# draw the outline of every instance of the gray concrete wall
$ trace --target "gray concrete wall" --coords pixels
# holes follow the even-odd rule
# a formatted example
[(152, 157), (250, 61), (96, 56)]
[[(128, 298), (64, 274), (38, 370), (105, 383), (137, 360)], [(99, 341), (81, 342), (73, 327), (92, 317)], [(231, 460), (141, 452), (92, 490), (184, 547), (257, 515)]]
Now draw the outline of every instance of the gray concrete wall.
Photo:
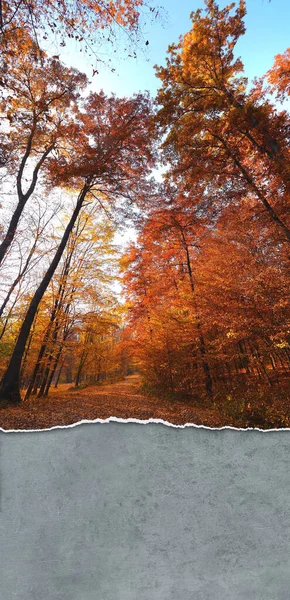
[(184, 430), (173, 429), (162, 425), (147, 425), (111, 423), (84, 425), (71, 429), (42, 432), (0, 434), (1, 452), (1, 557), (0, 566), (0, 600), (290, 600), (290, 432), (272, 432), (207, 431), (191, 428)]

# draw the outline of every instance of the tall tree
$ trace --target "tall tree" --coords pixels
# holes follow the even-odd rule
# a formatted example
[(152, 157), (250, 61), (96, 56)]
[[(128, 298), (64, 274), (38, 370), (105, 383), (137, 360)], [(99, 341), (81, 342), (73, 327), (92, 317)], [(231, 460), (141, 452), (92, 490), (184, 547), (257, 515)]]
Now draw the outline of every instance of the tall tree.
[[(47, 394), (61, 357), (65, 357), (67, 352), (71, 347), (72, 362), (75, 363), (75, 353), (78, 346), (77, 341), (85, 327), (84, 321), (87, 313), (91, 314), (91, 321), (95, 321), (98, 325), (103, 318), (103, 312), (110, 313), (110, 307), (112, 303), (112, 295), (109, 286), (116, 271), (116, 250), (112, 243), (114, 228), (105, 213), (101, 215), (97, 206), (92, 204), (83, 211), (78, 219), (63, 256), (61, 264), (52, 281), (45, 303), (41, 303), (41, 309), (36, 320), (38, 329), (45, 323), (42, 341), (32, 345), (33, 358), (28, 359), (35, 362), (34, 370), (24, 374), (26, 382), (29, 377), (30, 381), (26, 394), (26, 398), (39, 389), (39, 396)], [(48, 311), (49, 292), (52, 296)], [(37, 358), (34, 356), (38, 350)]]
[[(281, 240), (286, 239), (290, 242), (289, 204), (290, 182), (289, 129), (289, 115), (284, 111), (280, 111), (268, 100), (259, 84), (250, 91), (247, 90), (247, 80), (243, 75), (243, 62), (234, 56), (234, 49), (239, 38), (244, 32), (245, 1), (240, 0), (237, 8), (232, 4), (221, 10), (215, 0), (206, 0), (205, 12), (198, 10), (192, 13), (192, 29), (180, 39), (179, 44), (170, 46), (166, 66), (157, 68), (157, 75), (163, 81), (157, 97), (159, 108), (157, 120), (160, 131), (165, 138), (163, 145), (165, 159), (170, 164), (169, 175), (188, 190), (194, 190), (196, 184), (202, 180), (212, 203), (237, 202), (248, 195), (257, 200), (257, 214), (266, 214), (268, 219), (274, 222)], [(217, 196), (217, 190), (223, 192)]]
[(117, 213), (121, 211), (124, 216), (130, 214), (135, 203), (139, 205), (149, 200), (149, 190), (148, 175), (153, 164), (153, 155), (149, 135), (151, 124), (151, 112), (148, 97), (140, 95), (127, 99), (108, 97), (102, 94), (91, 94), (85, 103), (83, 112), (80, 116), (79, 140), (70, 153), (64, 152), (60, 158), (50, 158), (50, 167), (54, 183), (79, 190), (75, 207), (54, 257), (32, 299), (21, 327), (17, 341), (6, 372), (1, 383), (0, 399), (6, 402), (20, 402), (20, 375), (22, 358), (32, 325), (40, 302), (59, 264), (68, 240), (87, 197), (93, 198), (102, 206), (104, 197), (110, 204), (110, 208)]

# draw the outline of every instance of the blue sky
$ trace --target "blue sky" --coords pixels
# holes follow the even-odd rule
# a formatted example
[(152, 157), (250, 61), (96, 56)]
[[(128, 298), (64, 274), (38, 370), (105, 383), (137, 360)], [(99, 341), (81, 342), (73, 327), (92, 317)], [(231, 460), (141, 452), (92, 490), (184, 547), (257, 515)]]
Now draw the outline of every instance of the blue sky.
[[(203, 0), (157, 0), (164, 7), (165, 15), (162, 23), (158, 22), (145, 25), (143, 29), (144, 39), (141, 43), (137, 59), (121, 58), (115, 57), (113, 66), (116, 70), (116, 74), (111, 73), (109, 69), (101, 67), (99, 75), (92, 76), (92, 68), (88, 59), (80, 53), (77, 45), (73, 43), (61, 54), (61, 59), (87, 73), (89, 78), (92, 82), (92, 88), (97, 91), (102, 88), (107, 93), (114, 92), (118, 95), (130, 95), (139, 91), (149, 90), (154, 95), (159, 84), (159, 80), (155, 77), (153, 64), (164, 64), (167, 48), (169, 44), (178, 40), (179, 35), (189, 30), (191, 25), (190, 12), (204, 6)], [(237, 54), (241, 56), (245, 66), (245, 74), (251, 79), (255, 76), (262, 76), (272, 64), (274, 55), (281, 53), (290, 45), (290, 0), (247, 0), (246, 35), (240, 39), (237, 48)], [(231, 1), (220, 0), (219, 4), (223, 7)], [(106, 46), (103, 50), (104, 59), (108, 56)], [(145, 40), (149, 40), (149, 46), (145, 46)], [(143, 53), (143, 48), (147, 53), (147, 60)], [(120, 49), (124, 40), (120, 39)]]

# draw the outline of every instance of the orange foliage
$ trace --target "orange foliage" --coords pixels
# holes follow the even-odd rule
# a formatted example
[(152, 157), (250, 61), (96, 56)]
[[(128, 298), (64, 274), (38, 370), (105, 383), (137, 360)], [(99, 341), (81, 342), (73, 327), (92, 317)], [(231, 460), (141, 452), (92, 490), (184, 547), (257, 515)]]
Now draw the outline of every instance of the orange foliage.
[(279, 54), (275, 57), (274, 66), (267, 72), (268, 80), (273, 87), (276, 92), (277, 97), (283, 100), (286, 96), (290, 94), (290, 48), (287, 48), (283, 55)]
[(31, 0), (28, 5), (25, 3), (20, 3), (16, 0), (10, 0), (2, 4), (2, 9), (0, 17), (0, 29), (3, 34), (11, 29), (28, 27), (32, 32), (39, 27), (43, 28), (48, 27), (54, 32), (61, 33), (65, 30), (69, 37), (73, 37), (79, 39), (89, 35), (96, 28), (104, 29), (115, 23), (131, 30), (137, 27), (139, 16), (139, 11), (143, 4), (143, 0), (123, 0), (111, 1), (113, 0), (94, 1), (82, 0), (77, 3), (69, 2), (65, 0), (59, 0), (56, 5), (52, 0), (48, 0), (44, 3), (39, 0)]
[[(25, 204), (34, 191), (40, 169), (46, 177), (46, 188), (60, 188), (77, 194), (75, 207), (49, 266), (25, 313), (24, 297), (8, 322), (6, 308), (13, 297), (14, 287), (3, 309), (3, 368), (10, 361), (2, 382), (1, 401), (20, 402), (19, 383), (42, 396), (64, 369), (77, 386), (111, 380), (138, 368), (149, 391), (158, 390), (155, 400), (163, 396), (153, 416), (168, 413), (181, 422), (194, 413), (184, 406), (200, 406), (200, 413), (209, 409), (208, 424), (221, 424), (222, 415), (228, 424), (289, 426), (290, 360), (289, 246), (290, 236), (290, 116), (272, 98), (285, 99), (290, 89), (289, 50), (275, 58), (274, 67), (267, 72), (268, 84), (256, 79), (250, 89), (243, 71), (243, 62), (235, 54), (236, 43), (245, 32), (245, 0), (221, 9), (215, 0), (205, 0), (205, 9), (192, 12), (192, 29), (169, 47), (166, 65), (156, 69), (161, 85), (157, 95), (155, 117), (148, 95), (139, 94), (131, 98), (119, 98), (99, 92), (80, 97), (79, 91), (86, 83), (84, 75), (63, 66), (56, 57), (49, 59), (25, 31), (18, 39), (24, 55), (15, 62), (17, 42), (12, 32), (6, 50), (7, 68), (3, 70), (3, 82), (6, 87), (2, 104), (10, 129), (3, 147), (1, 162), (15, 178), (19, 203), (17, 220), (9, 228), (5, 252), (11, 244)], [(139, 235), (122, 260), (127, 307), (118, 306), (110, 289), (110, 275), (96, 269), (96, 235), (103, 240), (102, 251), (111, 260), (112, 229), (106, 233), (104, 224), (87, 219), (83, 232), (77, 236), (87, 203), (105, 214), (115, 225), (134, 217)], [(82, 1), (77, 22), (73, 4), (60, 3), (60, 19), (70, 36), (88, 19), (88, 26), (108, 27), (114, 22), (135, 29), (141, 1), (90, 3)], [(158, 143), (162, 163), (167, 166), (163, 184), (154, 185), (149, 177), (156, 163), (156, 147)], [(50, 19), (55, 8), (49, 1), (43, 8), (36, 2), (31, 4), (32, 15), (38, 23), (45, 17)], [(89, 415), (95, 414), (91, 405), (98, 392), (91, 390), (85, 400)], [(130, 393), (122, 413), (129, 417), (128, 406), (140, 417)], [(147, 402), (146, 415), (152, 402), (138, 393), (139, 401)], [(26, 3), (16, 18), (25, 20)], [(168, 398), (177, 402), (171, 412)], [(128, 314), (126, 327), (123, 322), (125, 308)], [(25, 189), (23, 182), (33, 174)], [(102, 282), (107, 292), (102, 296)], [(176, 417), (176, 406), (182, 416)]]
[(166, 137), (162, 145), (164, 152), (164, 159), (171, 166), (167, 177), (173, 177), (177, 185), (192, 193), (201, 180), (207, 187), (207, 194), (211, 195), (211, 204), (216, 203), (216, 190), (224, 190), (217, 201), (220, 207), (222, 197), (224, 202), (237, 202), (246, 195), (256, 200), (257, 211), (266, 212), (268, 220), (274, 222), (282, 238), (290, 241), (289, 204), (290, 183), (289, 114), (285, 111), (279, 111), (266, 97), (260, 87), (247, 92), (247, 80), (243, 75), (243, 66), (241, 60), (234, 57), (234, 47), (244, 30), (243, 17), (245, 13), (245, 4), (242, 0), (234, 11), (233, 4), (220, 11), (216, 2), (207, 0), (205, 15), (199, 10), (192, 14), (192, 30), (181, 38), (179, 44), (169, 47), (166, 67), (157, 68), (157, 75), (163, 82), (157, 96), (159, 108), (156, 119), (160, 133)]

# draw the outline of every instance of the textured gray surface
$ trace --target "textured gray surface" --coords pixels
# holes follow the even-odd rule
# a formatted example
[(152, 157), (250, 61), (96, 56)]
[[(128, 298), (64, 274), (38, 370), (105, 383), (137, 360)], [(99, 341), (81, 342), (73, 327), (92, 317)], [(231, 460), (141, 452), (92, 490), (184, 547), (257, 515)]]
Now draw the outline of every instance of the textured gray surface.
[(177, 430), (161, 425), (111, 424), (81, 425), (73, 429), (45, 432), (1, 434), (1, 559), (0, 564), (1, 600), (290, 600), (290, 432), (269, 433), (228, 431), (208, 431), (195, 429)]

